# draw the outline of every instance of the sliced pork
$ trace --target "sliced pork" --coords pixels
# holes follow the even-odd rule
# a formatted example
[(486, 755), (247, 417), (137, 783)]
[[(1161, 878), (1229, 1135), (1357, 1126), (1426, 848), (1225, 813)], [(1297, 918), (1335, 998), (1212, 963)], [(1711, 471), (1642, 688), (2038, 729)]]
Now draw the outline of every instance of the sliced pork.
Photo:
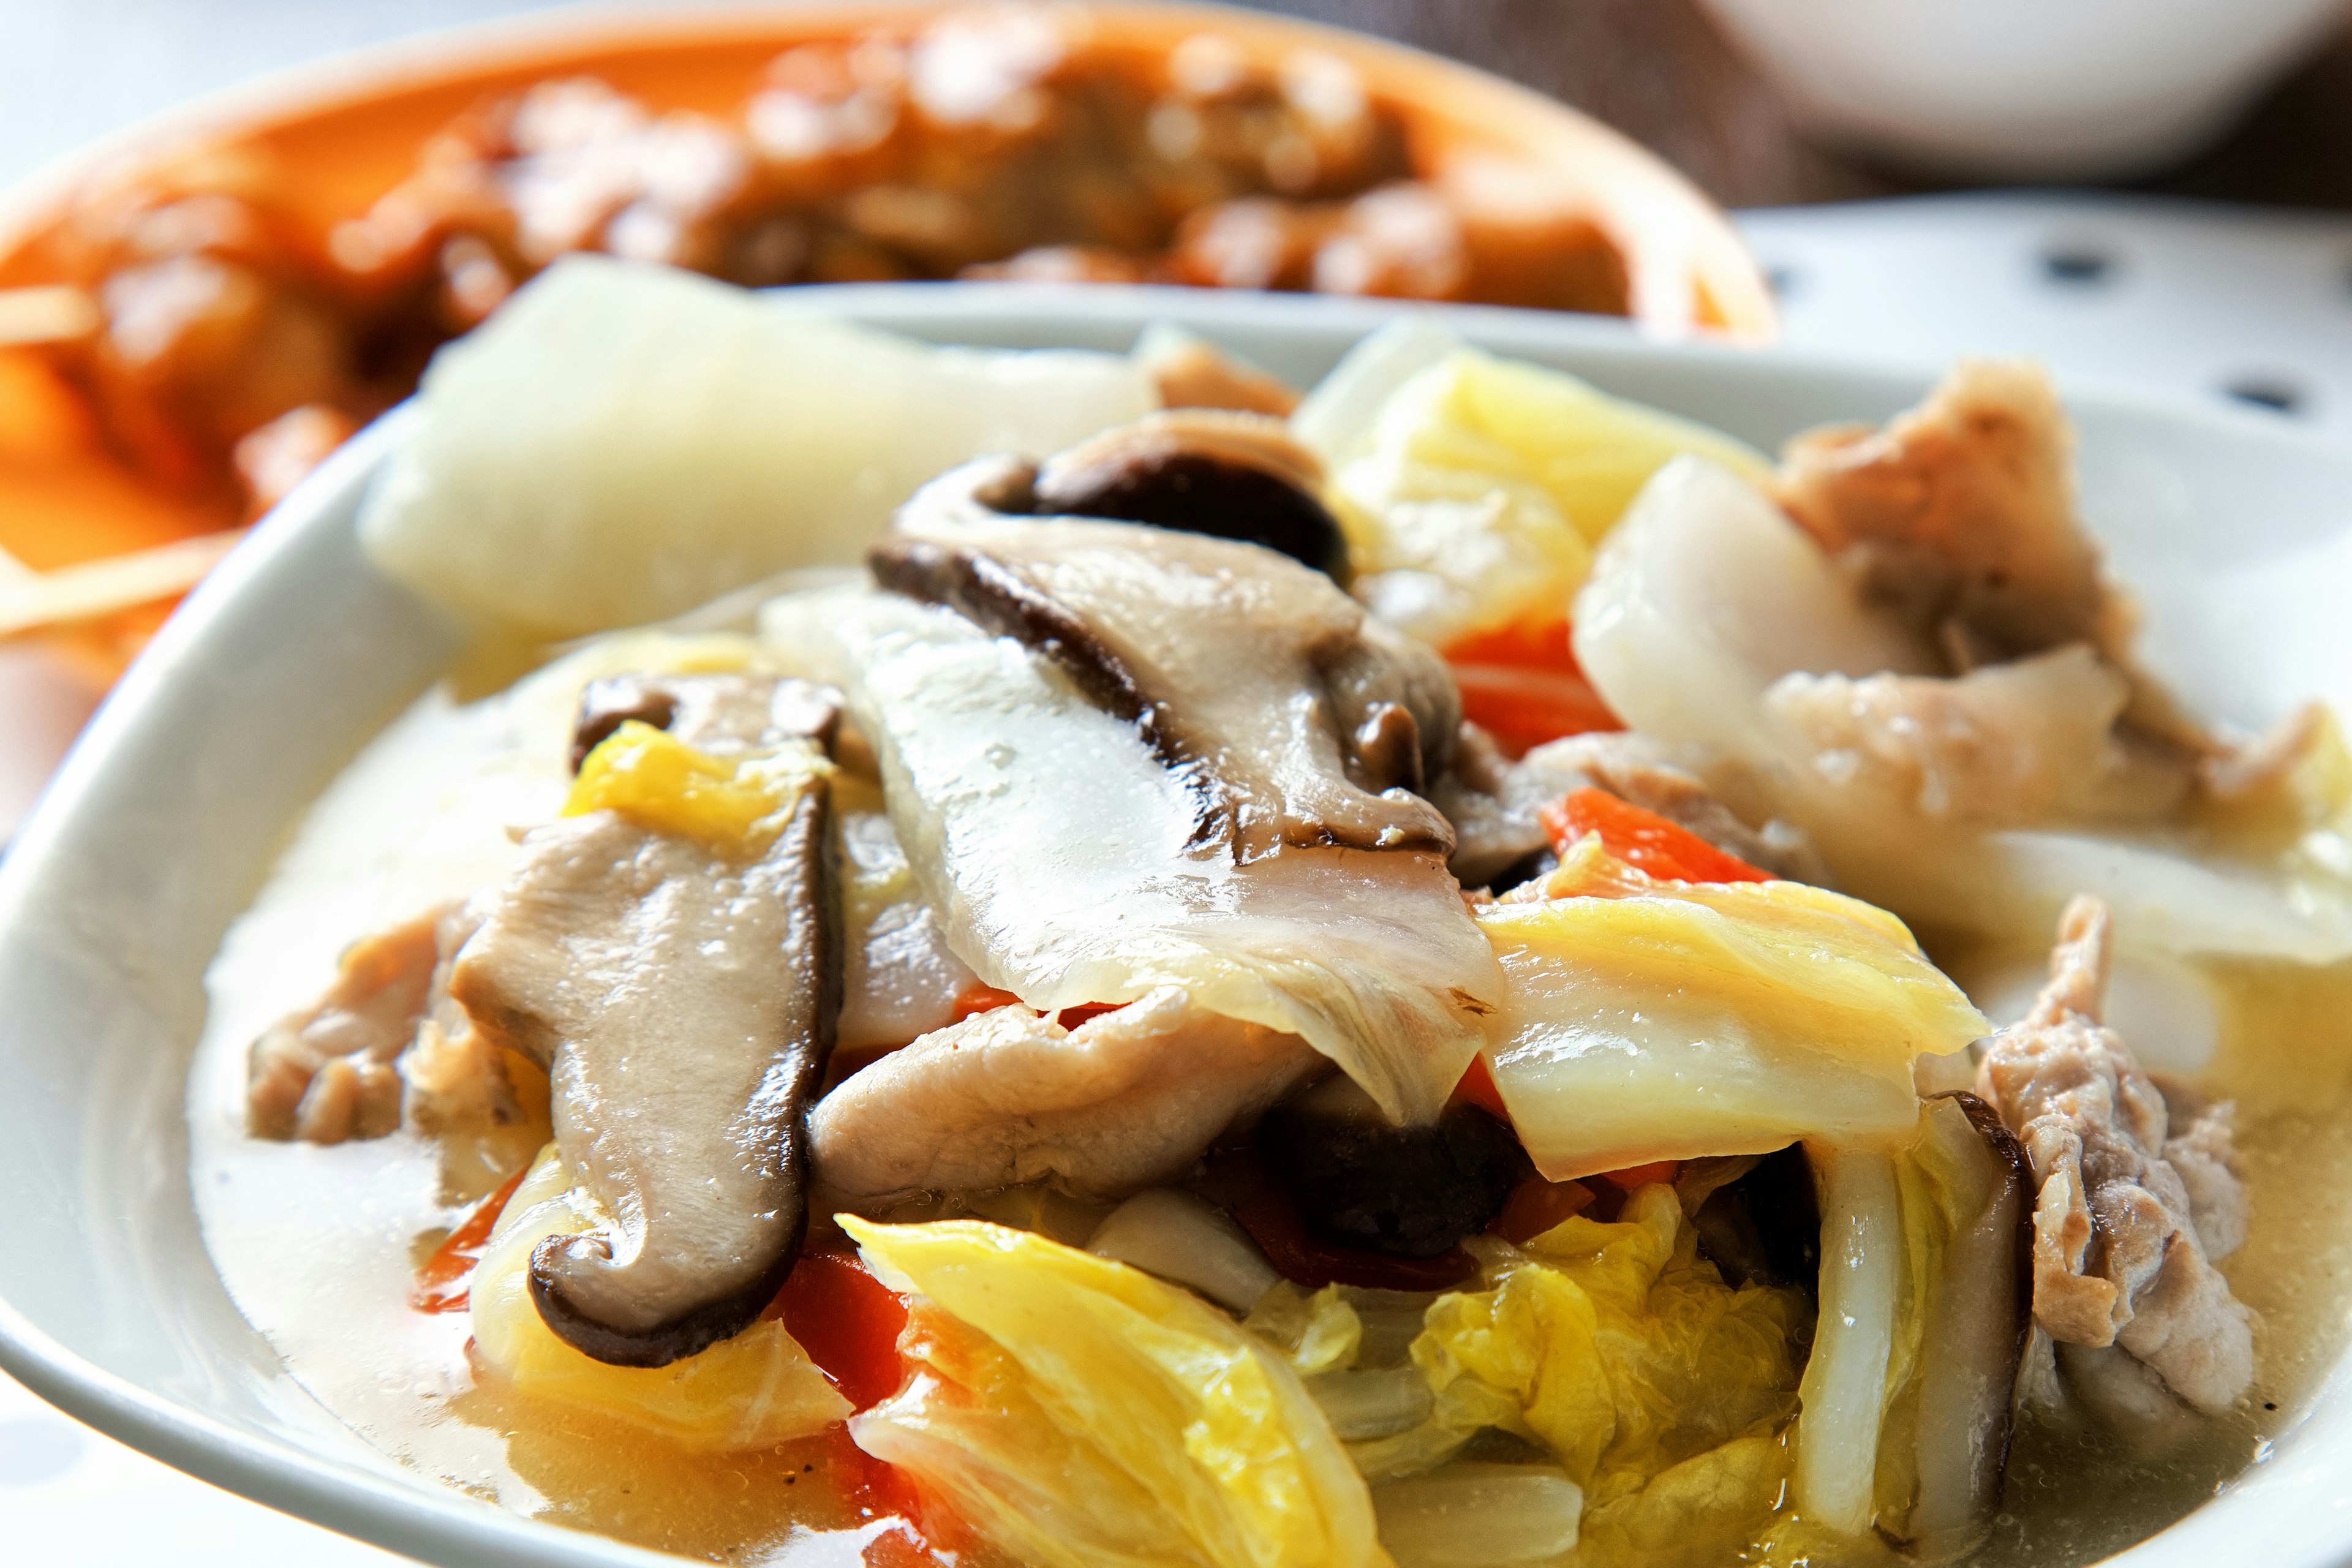
[(282, 1019), (256, 1040), (248, 1058), (248, 1129), (257, 1137), (328, 1143), (386, 1135), (401, 1123), (403, 1086), (395, 1063), (415, 1039), (438, 961), (436, 930), (448, 910), (436, 910), (352, 943), (341, 956), (335, 979), (315, 1005)]
[(915, 1192), (982, 1190), (1048, 1179), (1095, 1196), (1119, 1197), (1181, 1174), (1220, 1131), (1258, 1114), (1322, 1063), (1298, 1037), (1205, 1011), (1172, 984), (1069, 1029), (1023, 1006), (1002, 1006), (929, 1034), (850, 1077), (820, 1102), (811, 1119), (813, 1145), (825, 1195), (846, 1208), (877, 1210)]
[(2209, 1414), (2228, 1409), (2252, 1384), (2253, 1319), (2212, 1263), (2242, 1238), (2244, 1203), (2227, 1130), (2229, 1107), (2200, 1108), (2175, 1135), (2167, 1099), (2116, 1034), (2101, 1024), (2109, 957), (2110, 916), (2101, 900), (2081, 897), (2066, 910), (2052, 961), (2052, 978), (2027, 1018), (1992, 1037), (1983, 1058), (1977, 1092), (1997, 1108), (2023, 1147), (2037, 1183), (2032, 1263), (2034, 1316), (2041, 1328), (2060, 1345), (2119, 1348), (2149, 1369), (2177, 1397)]

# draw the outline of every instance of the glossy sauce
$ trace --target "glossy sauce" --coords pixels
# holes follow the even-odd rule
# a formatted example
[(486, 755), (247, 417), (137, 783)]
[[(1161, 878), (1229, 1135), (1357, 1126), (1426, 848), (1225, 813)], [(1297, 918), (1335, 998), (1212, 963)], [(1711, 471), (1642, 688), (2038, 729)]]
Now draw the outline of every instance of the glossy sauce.
[[(498, 879), (513, 850), (504, 829), (552, 816), (564, 787), (561, 759), (576, 674), (464, 710), (429, 695), (370, 745), (314, 807), (253, 907), (233, 928), (207, 979), (213, 1003), (190, 1079), (192, 1180), (207, 1247), (239, 1309), (269, 1340), (297, 1383), (367, 1441), (415, 1469), (520, 1514), (715, 1563), (860, 1563), (866, 1544), (893, 1532), (870, 1468), (838, 1432), (766, 1452), (699, 1455), (628, 1424), (478, 1382), (467, 1353), (471, 1322), (464, 1311), (420, 1312), (410, 1304), (418, 1270), (473, 1205), (536, 1152), (545, 1127), (521, 1127), (498, 1140), (438, 1146), (408, 1133), (327, 1148), (247, 1139), (242, 1129), (246, 1047), (263, 1026), (318, 994), (351, 936)], [(881, 1547), (873, 1561), (917, 1562)]]
[(2294, 1426), (2318, 1384), (2347, 1347), (2347, 1300), (2352, 1293), (2352, 963), (2317, 969), (2284, 963), (2229, 961), (2204, 969), (2219, 1024), (2217, 1049), (2197, 1082), (2238, 1107), (2234, 1131), (2252, 1216), (2247, 1241), (2219, 1266), (2238, 1298), (2259, 1313), (2254, 1387), (2236, 1411), (2212, 1421), (2185, 1423), (2178, 1446), (2159, 1455), (2136, 1455), (2116, 1440), (2028, 1422), (2018, 1431), (2008, 1469), (2004, 1509), (1979, 1562), (2054, 1567), (2092, 1562), (2150, 1536), (2250, 1476), (2278, 1437)]
[[(466, 710), (428, 696), (366, 751), (314, 808), (253, 908), (233, 929), (209, 979), (214, 1005), (191, 1076), (192, 1174), (208, 1247), (237, 1305), (281, 1353), (291, 1376), (366, 1440), (415, 1468), (520, 1514), (722, 1563), (918, 1563), (887, 1517), (895, 1501), (841, 1431), (756, 1454), (699, 1456), (622, 1422), (478, 1383), (467, 1356), (467, 1316), (412, 1308), (416, 1270), (478, 1200), (530, 1155), (541, 1132), (520, 1129), (500, 1144), (437, 1148), (408, 1134), (323, 1149), (243, 1136), (244, 1051), (264, 1024), (316, 995), (349, 937), (496, 879), (513, 849), (504, 828), (551, 816), (563, 786), (560, 742), (578, 674), (527, 682), (509, 697)], [(2198, 1427), (2168, 1455), (2136, 1459), (2111, 1444), (2028, 1426), (2013, 1449), (2006, 1509), (1980, 1563), (2083, 1563), (2150, 1534), (2242, 1478), (2267, 1441), (2285, 1430), (2343, 1347), (2352, 1238), (2352, 964), (2319, 971), (2273, 963), (2230, 963), (2208, 971), (2221, 1044), (2203, 1080), (2236, 1101), (2252, 1220), (2249, 1242), (2223, 1266), (2236, 1291), (2263, 1316), (2255, 1393), (2239, 1413)]]

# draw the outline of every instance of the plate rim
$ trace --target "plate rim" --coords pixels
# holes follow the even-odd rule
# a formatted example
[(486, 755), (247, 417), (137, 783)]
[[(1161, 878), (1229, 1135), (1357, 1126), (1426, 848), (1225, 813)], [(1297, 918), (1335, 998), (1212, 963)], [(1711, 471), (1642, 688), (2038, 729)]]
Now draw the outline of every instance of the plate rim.
[[(512, 1513), (415, 1471), (404, 1477), (373, 1471), (216, 1418), (186, 1399), (144, 1387), (68, 1349), (0, 1298), (0, 1366), (44, 1399), (110, 1436), (230, 1491), (385, 1549), (452, 1563), (654, 1564), (676, 1558)], [(1135, 331), (1153, 320), (1171, 320), (1224, 341), (1272, 331), (1342, 345), (1398, 317), (1421, 314), (1493, 351), (1726, 369), (1762, 381), (1790, 375), (1827, 377), (1907, 397), (1934, 382), (1943, 367), (1907, 369), (1832, 355), (1645, 339), (1625, 322), (1491, 307), (1397, 305), (1313, 296), (1264, 296), (1167, 288), (1070, 289), (1052, 285), (939, 283), (835, 286), (789, 290), (794, 306), (942, 342), (956, 329)], [(25, 943), (39, 921), (36, 895), (67, 856), (87, 797), (158, 706), (169, 700), (220, 629), (268, 593), (280, 563), (316, 531), (333, 527), (419, 415), (404, 403), (347, 444), (283, 500), (170, 619), (98, 711), (0, 863), (0, 943)], [(2352, 476), (2352, 448), (2271, 418), (2142, 389), (2067, 381), (2060, 388), (2068, 402), (2228, 433), (2321, 460)], [(2186, 1544), (2170, 1539), (2198, 1521), (2232, 1513), (2218, 1498), (2121, 1554), (2136, 1563), (2144, 1552), (2171, 1560)], [(2277, 1564), (2337, 1563), (2352, 1557), (2352, 1524), (2336, 1541)], [(2350, 1349), (2338, 1355), (2330, 1379), (2352, 1367)], [(2313, 1409), (2331, 1394), (2324, 1384), (2312, 1394)]]

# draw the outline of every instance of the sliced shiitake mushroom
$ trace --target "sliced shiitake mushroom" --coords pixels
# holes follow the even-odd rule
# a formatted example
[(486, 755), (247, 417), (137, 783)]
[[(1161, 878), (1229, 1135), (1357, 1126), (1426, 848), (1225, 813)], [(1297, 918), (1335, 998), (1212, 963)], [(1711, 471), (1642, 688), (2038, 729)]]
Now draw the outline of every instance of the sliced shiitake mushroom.
[(1344, 1076), (1333, 1076), (1278, 1106), (1260, 1124), (1256, 1144), (1270, 1175), (1291, 1197), (1308, 1233), (1329, 1244), (1415, 1259), (1439, 1257), (1490, 1225), (1532, 1167), (1510, 1128), (1485, 1110), (1466, 1104), (1454, 1105), (1431, 1124), (1402, 1127), (1387, 1120), (1365, 1091)]
[(1130, 521), (1264, 545), (1347, 583), (1349, 572), (1345, 535), (1316, 494), (1322, 476), (1318, 459), (1290, 437), (1282, 420), (1230, 410), (1178, 409), (1111, 430), (1048, 459), (1037, 471), (1028, 507), (1036, 512)]
[(1947, 1245), (1932, 1283), (1918, 1354), (1916, 1417), (1887, 1439), (1906, 1445), (1911, 1452), (1879, 1461), (1882, 1489), (1892, 1476), (1913, 1477), (1908, 1498), (1881, 1496), (1877, 1529), (1923, 1560), (1948, 1560), (1972, 1548), (1989, 1529), (2000, 1503), (2005, 1464), (2012, 1434), (2013, 1390), (2031, 1330), (2033, 1182), (2021, 1148), (1990, 1106), (1971, 1093), (1935, 1096), (1922, 1119), (1923, 1154), (1960, 1188), (1957, 1205), (1965, 1218)]
[(575, 773), (593, 748), (628, 721), (645, 722), (699, 749), (722, 753), (772, 746), (787, 738), (804, 737), (831, 751), (839, 727), (842, 702), (838, 691), (809, 682), (747, 672), (659, 673), (633, 672), (591, 681), (583, 690), (574, 721), (569, 763)]
[(832, 1047), (841, 998), (841, 955), (832, 879), (828, 780), (814, 760), (839, 711), (830, 690), (758, 676), (635, 677), (592, 689), (576, 738), (590, 746), (627, 718), (656, 721), (716, 752), (796, 748), (812, 764), (779, 831), (755, 852), (735, 853), (649, 827), (610, 810), (562, 817), (527, 835), (519, 868), (493, 896), (451, 966), (450, 992), (482, 1033), (548, 1070), (555, 1144), (573, 1180), (608, 1219), (584, 1235), (550, 1237), (532, 1251), (529, 1278), (535, 1306), (551, 1331), (588, 1355), (614, 1365), (662, 1366), (740, 1331), (774, 1296), (805, 1235), (810, 1164), (806, 1121)]

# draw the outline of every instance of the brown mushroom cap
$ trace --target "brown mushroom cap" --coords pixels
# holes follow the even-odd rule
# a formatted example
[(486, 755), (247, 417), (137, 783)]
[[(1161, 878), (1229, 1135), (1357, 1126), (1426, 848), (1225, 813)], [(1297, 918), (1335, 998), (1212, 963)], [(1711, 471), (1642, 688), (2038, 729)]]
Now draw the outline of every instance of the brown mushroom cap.
[[(810, 1163), (807, 1114), (822, 1083), (841, 1004), (841, 957), (833, 877), (828, 779), (820, 768), (804, 779), (782, 830), (756, 854), (705, 845), (604, 809), (558, 819), (526, 837), (521, 866), (493, 896), (452, 964), (449, 992), (484, 1035), (548, 1069), (555, 1143), (574, 1178), (609, 1218), (587, 1235), (549, 1237), (534, 1248), (528, 1275), (534, 1303), (551, 1331), (588, 1355), (614, 1365), (662, 1366), (740, 1331), (768, 1304), (794, 1262), (806, 1227)], [(627, 719), (656, 723), (700, 750), (738, 754), (790, 747), (814, 762), (835, 731), (841, 706), (833, 689), (753, 673), (621, 676), (585, 692), (572, 742), (581, 755)]]
[(1318, 458), (1291, 438), (1282, 420), (1233, 410), (1181, 409), (1164, 412), (1101, 434), (1047, 460), (1036, 472), (1032, 506), (1036, 512), (1124, 521), (1259, 544), (1330, 575), (1344, 585), (1350, 576), (1345, 534), (1317, 496), (1323, 478)]

